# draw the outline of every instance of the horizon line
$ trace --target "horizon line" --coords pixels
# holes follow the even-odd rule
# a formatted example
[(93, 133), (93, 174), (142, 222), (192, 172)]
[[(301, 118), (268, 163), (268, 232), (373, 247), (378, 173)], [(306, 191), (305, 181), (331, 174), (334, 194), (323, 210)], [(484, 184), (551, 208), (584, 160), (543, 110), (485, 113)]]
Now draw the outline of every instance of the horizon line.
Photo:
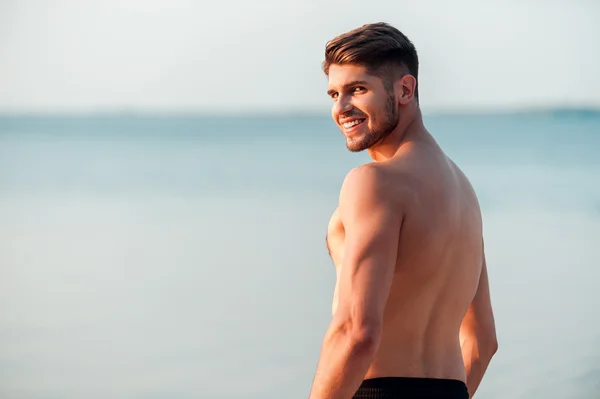
[[(330, 110), (305, 109), (292, 110), (286, 109), (268, 111), (267, 109), (239, 111), (193, 110), (172, 110), (138, 109), (115, 108), (111, 109), (69, 110), (63, 110), (43, 111), (39, 110), (19, 111), (0, 110), (0, 118), (27, 117), (37, 118), (42, 117), (148, 117), (165, 118), (198, 117), (273, 117), (318, 116), (330, 117)], [(466, 116), (473, 115), (533, 114), (542, 113), (569, 113), (573, 112), (594, 113), (600, 113), (600, 106), (580, 106), (558, 105), (556, 106), (525, 106), (486, 108), (436, 108), (428, 110), (422, 110), (422, 114), (428, 116), (462, 115)]]

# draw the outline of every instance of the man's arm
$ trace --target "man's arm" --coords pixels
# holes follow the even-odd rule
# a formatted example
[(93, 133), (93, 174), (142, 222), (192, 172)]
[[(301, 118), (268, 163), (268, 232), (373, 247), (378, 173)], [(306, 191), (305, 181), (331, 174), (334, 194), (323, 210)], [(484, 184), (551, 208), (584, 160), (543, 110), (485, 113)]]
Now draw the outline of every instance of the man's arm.
[(472, 398), (480, 384), (490, 362), (498, 347), (493, 311), (491, 304), (487, 267), (484, 253), (483, 258), (483, 262), (478, 289), (474, 298), (462, 321), (460, 332), (461, 347), (467, 376), (467, 385), (470, 397)]
[(341, 190), (339, 207), (340, 215), (345, 231), (344, 252), (339, 279), (339, 297), (338, 308), (326, 333), (309, 399), (350, 399), (358, 389), (378, 349), (380, 340), (384, 307), (387, 301), (397, 258), (398, 242), (401, 223), (401, 214), (393, 204), (391, 194), (386, 189), (381, 175), (381, 171), (368, 165), (353, 169), (347, 176)]

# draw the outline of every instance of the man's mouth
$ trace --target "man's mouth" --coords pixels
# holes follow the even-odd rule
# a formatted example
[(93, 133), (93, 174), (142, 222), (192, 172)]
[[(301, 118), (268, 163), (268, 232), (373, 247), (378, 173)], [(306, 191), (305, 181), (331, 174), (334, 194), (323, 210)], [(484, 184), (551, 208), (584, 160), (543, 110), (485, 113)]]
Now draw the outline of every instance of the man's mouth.
[(346, 129), (350, 129), (358, 125), (359, 125), (365, 121), (365, 119), (357, 119), (347, 122), (343, 123), (342, 126)]

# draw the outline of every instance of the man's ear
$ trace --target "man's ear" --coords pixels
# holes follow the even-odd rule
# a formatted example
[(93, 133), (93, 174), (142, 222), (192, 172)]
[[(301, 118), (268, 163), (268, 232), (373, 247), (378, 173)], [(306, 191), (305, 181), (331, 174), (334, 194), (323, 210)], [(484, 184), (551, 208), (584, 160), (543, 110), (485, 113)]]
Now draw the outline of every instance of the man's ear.
[(413, 75), (407, 74), (396, 80), (394, 87), (397, 99), (399, 104), (405, 105), (412, 101), (416, 93), (417, 81)]

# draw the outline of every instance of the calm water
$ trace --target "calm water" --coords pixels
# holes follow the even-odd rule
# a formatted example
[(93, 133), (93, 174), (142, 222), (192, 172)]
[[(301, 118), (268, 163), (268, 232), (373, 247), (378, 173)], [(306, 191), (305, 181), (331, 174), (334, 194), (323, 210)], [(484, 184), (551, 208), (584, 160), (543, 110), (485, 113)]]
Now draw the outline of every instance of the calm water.
[[(351, 167), (369, 161), (366, 154), (349, 154), (339, 133), (327, 117), (229, 118), (146, 118), (114, 117), (46, 118), (0, 117), (0, 398), (306, 398), (312, 381), (323, 335), (328, 324), (335, 273), (324, 246), (326, 226), (345, 174)], [(476, 398), (600, 398), (600, 207), (600, 114), (582, 111), (528, 115), (428, 116), (425, 122), (447, 152), (470, 176), (483, 204), (488, 262), (500, 347)]]

